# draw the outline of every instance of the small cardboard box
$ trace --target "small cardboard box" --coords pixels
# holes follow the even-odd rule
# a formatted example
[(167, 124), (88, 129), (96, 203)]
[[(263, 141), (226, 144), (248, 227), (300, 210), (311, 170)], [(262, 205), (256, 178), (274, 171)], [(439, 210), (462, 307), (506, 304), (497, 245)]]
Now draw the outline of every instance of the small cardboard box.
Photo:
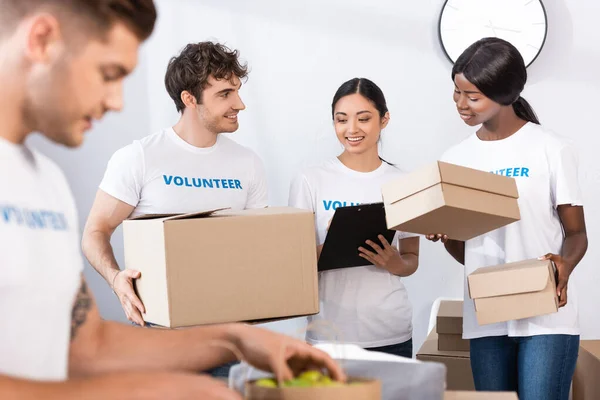
[(388, 183), (381, 188), (385, 206), (387, 225), (389, 229), (421, 234), (442, 233), (455, 240), (468, 240), (521, 219), (518, 204), (518, 191), (514, 178), (499, 175), (438, 161)]
[(315, 228), (313, 212), (285, 207), (236, 211), (224, 210), (172, 216), (144, 217), (124, 221), (125, 267), (141, 271), (141, 276), (136, 282), (136, 289), (146, 309), (143, 320), (170, 328), (228, 322), (265, 320), (315, 314), (319, 311)]
[(357, 385), (345, 385), (337, 387), (298, 387), (268, 388), (256, 386), (253, 382), (248, 382), (246, 386), (246, 400), (328, 400), (332, 399), (355, 400), (381, 400), (381, 382), (377, 380), (353, 379), (349, 377), (348, 382), (361, 382)]
[(486, 392), (464, 391), (447, 391), (444, 395), (444, 400), (518, 400), (518, 395), (514, 392)]
[(462, 338), (463, 314), (463, 301), (451, 301), (447, 300), (441, 302), (436, 320), (436, 330), (438, 334), (438, 350), (447, 351), (470, 351), (470, 341)]
[(446, 389), (453, 391), (468, 391), (475, 390), (470, 361), (470, 353), (466, 351), (444, 351), (438, 350), (438, 336), (434, 329), (416, 354), (416, 359), (423, 361), (430, 361), (445, 364), (447, 371), (446, 381), (447, 385)]
[(579, 355), (573, 379), (573, 400), (583, 400), (600, 399), (600, 340), (582, 340), (580, 343)]
[(553, 313), (558, 311), (558, 298), (556, 292), (556, 282), (554, 264), (549, 260), (530, 259), (496, 266), (479, 268), (468, 276), (469, 293), (474, 302), (478, 322), (480, 325), (520, 319)]

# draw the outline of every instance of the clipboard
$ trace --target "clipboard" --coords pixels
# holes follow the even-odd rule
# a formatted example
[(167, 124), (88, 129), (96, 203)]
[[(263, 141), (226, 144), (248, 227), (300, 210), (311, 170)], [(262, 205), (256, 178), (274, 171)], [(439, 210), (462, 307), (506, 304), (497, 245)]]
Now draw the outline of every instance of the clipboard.
[(387, 229), (384, 204), (380, 202), (346, 207), (337, 208), (332, 219), (322, 250), (318, 263), (318, 271), (324, 271), (342, 268), (364, 266), (370, 263), (359, 255), (358, 247), (371, 248), (365, 243), (368, 239), (380, 245), (379, 235), (383, 235), (391, 245), (396, 231)]

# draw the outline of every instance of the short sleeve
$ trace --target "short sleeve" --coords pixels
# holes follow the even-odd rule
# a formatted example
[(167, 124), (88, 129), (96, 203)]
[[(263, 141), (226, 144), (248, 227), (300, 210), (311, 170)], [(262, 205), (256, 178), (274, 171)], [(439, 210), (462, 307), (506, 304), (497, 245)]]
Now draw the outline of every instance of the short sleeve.
[(144, 162), (143, 151), (139, 142), (135, 142), (115, 152), (109, 161), (102, 181), (99, 188), (107, 194), (132, 206), (136, 207), (139, 202), (143, 184), (144, 168)]
[(551, 182), (551, 191), (553, 204), (555, 208), (561, 205), (567, 204), (575, 206), (579, 206), (583, 205), (583, 201), (579, 183), (578, 166), (578, 157), (577, 152), (574, 146), (568, 143), (562, 145), (553, 155), (549, 155), (549, 159)]
[(304, 174), (298, 174), (292, 181), (290, 188), (288, 203), (289, 206), (301, 209), (305, 209), (314, 212), (316, 211), (314, 205), (313, 194), (309, 184)]
[(268, 189), (265, 169), (262, 160), (257, 155), (253, 154), (253, 177), (250, 183), (250, 187), (248, 197), (246, 203), (246, 209), (252, 209), (263, 208), (268, 207)]

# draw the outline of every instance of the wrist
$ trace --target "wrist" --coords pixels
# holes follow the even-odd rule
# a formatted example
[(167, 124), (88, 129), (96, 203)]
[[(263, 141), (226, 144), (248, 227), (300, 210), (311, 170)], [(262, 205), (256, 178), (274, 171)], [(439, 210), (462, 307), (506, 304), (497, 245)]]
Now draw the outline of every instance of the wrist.
[(110, 287), (113, 292), (115, 292), (114, 287), (117, 276), (124, 270), (118, 269), (111, 269), (111, 274), (112, 274), (109, 281)]

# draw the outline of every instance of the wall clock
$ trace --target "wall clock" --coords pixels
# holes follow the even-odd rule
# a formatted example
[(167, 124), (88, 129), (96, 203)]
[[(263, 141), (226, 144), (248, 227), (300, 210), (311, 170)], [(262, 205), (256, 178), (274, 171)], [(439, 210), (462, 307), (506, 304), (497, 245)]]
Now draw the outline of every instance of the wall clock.
[(511, 43), (518, 49), (524, 59), (526, 67), (530, 65), (538, 56), (545, 42), (547, 31), (547, 17), (545, 9), (541, 0), (446, 0), (441, 12), (439, 23), (439, 36), (442, 47), (450, 61), (454, 63), (463, 51), (474, 42), (485, 37), (498, 37)]

